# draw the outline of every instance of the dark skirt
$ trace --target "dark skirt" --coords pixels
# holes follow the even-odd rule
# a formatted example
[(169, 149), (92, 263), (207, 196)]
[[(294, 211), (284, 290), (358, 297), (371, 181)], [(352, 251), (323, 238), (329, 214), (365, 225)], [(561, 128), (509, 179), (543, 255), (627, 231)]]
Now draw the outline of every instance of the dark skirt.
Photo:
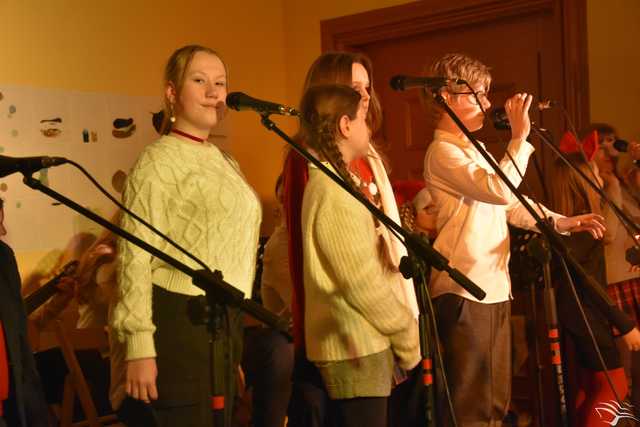
[[(221, 381), (226, 396), (225, 401), (230, 417), (236, 390), (235, 376), (242, 352), (242, 316), (237, 309), (227, 309), (230, 335), (224, 329), (219, 332), (217, 342), (227, 341), (228, 346), (214, 345), (214, 358), (210, 363), (210, 335), (205, 325), (193, 325), (188, 312), (189, 301), (194, 297), (168, 291), (154, 284), (153, 289), (153, 321), (156, 327), (154, 336), (156, 351), (158, 399), (150, 404), (158, 426), (211, 427), (213, 423), (212, 413), (210, 405), (212, 376), (210, 367), (212, 362), (217, 376), (216, 381)], [(230, 368), (225, 359), (232, 362)]]

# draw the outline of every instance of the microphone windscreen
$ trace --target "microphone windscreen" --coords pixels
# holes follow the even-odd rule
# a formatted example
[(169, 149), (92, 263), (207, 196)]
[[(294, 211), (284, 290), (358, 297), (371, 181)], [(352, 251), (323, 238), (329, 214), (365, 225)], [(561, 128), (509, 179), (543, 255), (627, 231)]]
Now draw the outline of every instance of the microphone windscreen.
[(227, 95), (226, 100), (226, 106), (239, 112), (247, 100), (252, 100), (249, 96), (241, 92), (232, 92)]
[(504, 108), (495, 108), (491, 113), (491, 118), (495, 129), (500, 130), (510, 130), (511, 128), (510, 124), (507, 117), (506, 112)]
[(627, 141), (619, 139), (616, 139), (613, 144), (613, 146), (617, 151), (622, 152), (627, 152), (628, 150), (629, 143)]
[(625, 256), (625, 260), (630, 264), (635, 266), (640, 265), (640, 250), (636, 247), (634, 246), (626, 250)]
[(398, 75), (391, 78), (390, 83), (391, 88), (396, 91), (403, 91), (405, 88), (404, 80), (405, 82), (405, 77), (400, 75)]

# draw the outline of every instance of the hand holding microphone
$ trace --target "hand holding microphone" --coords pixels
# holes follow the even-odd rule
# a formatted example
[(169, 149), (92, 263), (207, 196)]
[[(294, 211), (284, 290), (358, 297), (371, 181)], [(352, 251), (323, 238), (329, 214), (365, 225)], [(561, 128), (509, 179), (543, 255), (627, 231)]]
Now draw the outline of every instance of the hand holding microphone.
[[(490, 115), (493, 122), (494, 126), (497, 130), (507, 130), (511, 129), (511, 127), (507, 113), (505, 108), (500, 107), (492, 110)], [(537, 102), (534, 106), (537, 110), (542, 111), (552, 108), (559, 106), (559, 101), (547, 100), (542, 100)]]
[(633, 160), (640, 160), (640, 143), (633, 141), (629, 142), (625, 140), (620, 139), (616, 139), (612, 144), (614, 149), (620, 152), (627, 152)]
[(505, 110), (512, 132), (512, 140), (525, 140), (529, 135), (531, 128), (531, 122), (529, 116), (529, 111), (532, 101), (532, 95), (525, 93), (518, 93), (505, 102)]

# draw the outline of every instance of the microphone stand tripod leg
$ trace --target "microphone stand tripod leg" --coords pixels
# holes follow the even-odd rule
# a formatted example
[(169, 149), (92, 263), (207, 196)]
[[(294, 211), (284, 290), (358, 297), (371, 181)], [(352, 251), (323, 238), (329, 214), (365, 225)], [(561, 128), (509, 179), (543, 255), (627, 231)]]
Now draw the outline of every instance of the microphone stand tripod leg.
[(567, 404), (562, 364), (562, 358), (560, 342), (559, 326), (555, 293), (552, 284), (550, 264), (551, 260), (551, 253), (549, 243), (543, 239), (533, 239), (530, 243), (529, 252), (543, 265), (544, 289), (544, 299), (545, 317), (547, 329), (547, 335), (549, 340), (551, 364), (555, 373), (555, 377), (559, 401), (558, 400), (561, 424), (564, 427), (569, 427)]
[(228, 392), (229, 373), (231, 369), (231, 362), (228, 356), (228, 349), (229, 343), (226, 325), (226, 318), (225, 307), (219, 304), (210, 305), (211, 312), (209, 320), (207, 324), (210, 333), (209, 348), (210, 381), (211, 393), (210, 408), (212, 412), (213, 427), (229, 427), (231, 419), (231, 397)]
[[(432, 350), (429, 343), (434, 340), (433, 325), (431, 325), (428, 307), (432, 307), (427, 300), (429, 298), (427, 289), (428, 279), (430, 272), (428, 267), (416, 257), (410, 256), (403, 259), (401, 266), (401, 270), (406, 279), (410, 269), (410, 277), (412, 277), (419, 311), (418, 323), (421, 358), (421, 375), (424, 393), (423, 402), (425, 426), (437, 426), (436, 417), (433, 367)], [(434, 341), (435, 345), (439, 345)]]

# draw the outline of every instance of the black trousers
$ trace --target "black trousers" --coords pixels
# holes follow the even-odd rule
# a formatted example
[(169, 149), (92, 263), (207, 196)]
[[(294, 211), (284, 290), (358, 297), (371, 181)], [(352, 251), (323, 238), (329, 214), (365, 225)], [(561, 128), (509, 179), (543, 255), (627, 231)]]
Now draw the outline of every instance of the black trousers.
[(252, 426), (257, 427), (282, 427), (286, 416), (292, 389), (293, 353), (293, 344), (281, 333), (273, 329), (261, 327), (245, 328), (245, 339), (242, 366), (246, 376), (247, 384), (252, 390)]
[(328, 394), (326, 390), (320, 373), (315, 365), (307, 360), (305, 355), (300, 351), (295, 351), (292, 391), (289, 407), (288, 416), (288, 427), (331, 427), (336, 426), (335, 421), (335, 415), (332, 411)]

